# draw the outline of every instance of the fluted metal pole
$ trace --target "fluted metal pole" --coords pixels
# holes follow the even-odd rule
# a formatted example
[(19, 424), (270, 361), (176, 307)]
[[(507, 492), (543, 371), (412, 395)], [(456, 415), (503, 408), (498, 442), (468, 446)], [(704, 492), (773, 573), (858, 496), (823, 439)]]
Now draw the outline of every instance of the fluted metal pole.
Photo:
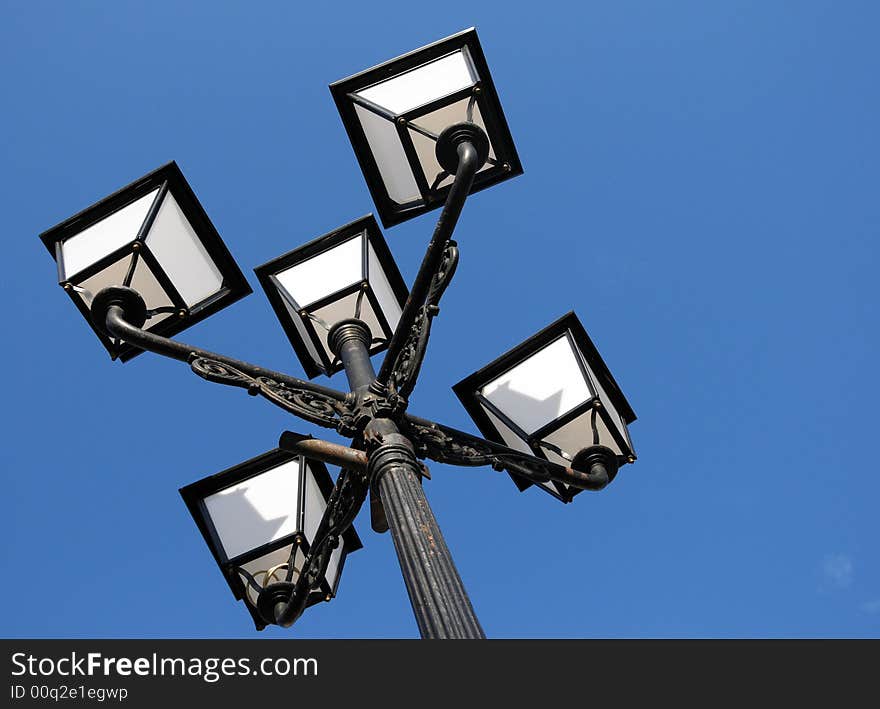
[[(426, 639), (483, 639), (484, 634), (421, 485), (419, 464), (410, 442), (390, 419), (376, 418), (367, 425), (364, 437), (368, 444), (368, 467), (373, 487), (379, 491), (406, 587), (421, 636)], [(369, 329), (364, 323), (350, 320), (335, 327), (329, 335), (330, 345), (343, 361), (352, 391), (356, 392), (368, 389), (375, 376), (368, 353)]]

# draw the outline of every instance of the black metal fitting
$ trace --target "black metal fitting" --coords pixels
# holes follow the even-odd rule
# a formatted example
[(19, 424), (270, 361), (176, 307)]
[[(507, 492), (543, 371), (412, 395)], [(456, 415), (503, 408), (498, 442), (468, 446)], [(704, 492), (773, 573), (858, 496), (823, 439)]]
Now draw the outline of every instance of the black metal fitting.
[(371, 487), (376, 488), (384, 474), (397, 467), (408, 467), (417, 472), (421, 469), (410, 441), (403, 435), (399, 433), (389, 433), (381, 436), (381, 443), (369, 452), (367, 469)]
[(269, 625), (277, 623), (277, 612), (281, 609), (289, 602), (293, 594), (295, 584), (288, 582), (277, 582), (265, 586), (260, 592), (257, 599), (257, 610), (263, 620)]
[(488, 158), (490, 150), (490, 144), (488, 136), (482, 128), (473, 122), (461, 122), (449, 126), (441, 132), (437, 140), (435, 150), (436, 158), (445, 171), (452, 175), (456, 174), (459, 164), (459, 146), (464, 143), (470, 143), (474, 148), (477, 154), (477, 171), (483, 166)]
[(365, 390), (376, 377), (370, 359), (369, 352), (372, 336), (369, 326), (365, 322), (352, 318), (339, 321), (332, 326), (328, 333), (328, 344), (331, 350), (343, 363), (351, 390), (355, 392), (360, 392)]
[(617, 455), (607, 447), (599, 445), (594, 445), (579, 451), (574, 457), (571, 464), (572, 470), (588, 473), (599, 484), (603, 487), (612, 481), (616, 475), (619, 466)]
[(94, 325), (103, 333), (108, 334), (106, 322), (107, 313), (111, 307), (116, 306), (122, 308), (124, 320), (134, 327), (141, 328), (147, 320), (147, 308), (144, 300), (136, 290), (123, 286), (112, 286), (103, 289), (96, 294), (91, 305), (91, 315)]
[(334, 354), (341, 357), (341, 351), (346, 342), (353, 340), (363, 343), (363, 345), (369, 348), (372, 338), (371, 332), (369, 326), (360, 319), (350, 318), (339, 321), (329, 329), (327, 340), (329, 347)]

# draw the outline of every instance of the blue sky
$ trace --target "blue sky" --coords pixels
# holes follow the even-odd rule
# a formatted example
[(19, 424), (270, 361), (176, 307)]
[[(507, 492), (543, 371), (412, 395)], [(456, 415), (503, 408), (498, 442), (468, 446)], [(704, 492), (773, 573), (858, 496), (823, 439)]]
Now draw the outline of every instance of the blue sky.
[[(186, 340), (297, 375), (302, 371), (253, 274), (252, 267), (374, 209), (327, 87), (328, 83), (472, 25), (476, 25), (525, 170), (524, 175), (472, 197), (458, 227), (461, 263), (443, 304), (411, 412), (475, 432), (449, 387), (572, 308), (576, 311), (640, 418), (630, 429), (640, 458), (601, 493), (584, 493), (566, 506), (535, 490), (520, 494), (503, 473), (435, 465), (426, 490), (485, 630), (490, 637), (776, 637), (877, 636), (880, 626), (876, 457), (878, 250), (880, 161), (877, 27), (880, 7), (872, 2), (684, 2), (476, 3), (452, 1), (402, 10), (399, 3), (5, 3), (0, 40), (4, 82), (2, 199), (4, 208), (4, 504), (0, 634), (12, 637), (254, 637), (249, 615), (233, 601), (176, 489), (274, 447), (283, 429), (325, 434), (236, 389), (207, 384), (181, 364), (150, 355), (114, 364), (56, 284), (54, 264), (36, 235), (171, 158), (177, 161), (257, 293), (186, 332)], [(366, 548), (349, 558), (337, 600), (311, 609), (291, 631), (266, 630), (263, 637), (415, 637), (417, 633), (389, 537), (373, 534), (365, 512), (356, 523)], [(437, 216), (434, 212), (384, 232), (406, 280), (413, 278)]]

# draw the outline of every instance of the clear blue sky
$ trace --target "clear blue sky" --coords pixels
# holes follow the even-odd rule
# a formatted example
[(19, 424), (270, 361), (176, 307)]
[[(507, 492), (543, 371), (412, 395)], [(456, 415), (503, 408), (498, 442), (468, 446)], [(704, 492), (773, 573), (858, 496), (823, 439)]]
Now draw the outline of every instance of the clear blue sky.
[[(255, 637), (246, 610), (234, 602), (178, 494), (179, 487), (272, 448), (284, 428), (321, 434), (268, 403), (198, 379), (184, 365), (146, 354), (125, 365), (112, 362), (56, 283), (55, 267), (37, 234), (170, 159), (177, 161), (254, 288), (254, 266), (374, 209), (327, 87), (328, 83), (474, 24), (480, 35), (526, 174), (472, 197), (456, 232), (463, 258), (438, 319), (412, 412), (475, 432), (450, 386), (567, 311), (575, 309), (640, 417), (630, 430), (641, 459), (602, 493), (584, 493), (567, 507), (535, 490), (520, 494), (504, 473), (434, 465), (428, 495), (486, 631), (492, 637), (725, 637), (878, 636), (880, 629), (880, 578), (876, 436), (880, 106), (877, 2), (590, 2), (401, 4), (397, 3), (38, 2), (5, 3), (0, 24), (0, 64), (4, 69), (2, 204), (4, 217), (4, 381), (1, 635), (24, 637)], [(349, 558), (336, 601), (311, 609), (291, 631), (267, 630), (263, 637), (415, 637), (417, 633), (389, 536), (375, 536), (364, 513), (356, 522), (366, 548)], [(185, 340), (299, 375), (302, 371), (261, 290), (185, 333)], [(384, 232), (407, 281), (414, 276), (437, 215), (432, 213)]]

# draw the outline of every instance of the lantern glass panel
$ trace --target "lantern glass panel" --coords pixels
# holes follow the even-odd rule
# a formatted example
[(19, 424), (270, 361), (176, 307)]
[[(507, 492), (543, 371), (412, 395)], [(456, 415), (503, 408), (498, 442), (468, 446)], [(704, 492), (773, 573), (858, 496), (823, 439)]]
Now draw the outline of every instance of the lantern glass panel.
[[(304, 523), (306, 536), (310, 544), (314, 541), (319, 525), (327, 505), (326, 499), (319, 488), (314, 476), (310, 474), (306, 479), (305, 494), (305, 518)], [(339, 544), (331, 554), (325, 575), (325, 580), (331, 593), (335, 586), (345, 545), (344, 539), (340, 539)]]
[[(611, 424), (621, 438), (625, 443), (629, 441), (628, 429), (616, 407), (613, 400), (606, 392), (602, 384), (601, 378), (597, 376), (582, 353), (581, 354), (585, 366), (588, 370), (592, 381), (597, 388), (600, 400), (603, 406), (607, 411), (611, 419)], [(605, 435), (600, 431), (600, 441), (617, 452), (621, 452), (618, 445), (606, 427), (604, 418), (600, 418), (600, 425), (605, 429)], [(631, 443), (628, 447), (632, 450)]]
[(380, 307), (387, 320), (392, 331), (396, 328), (397, 323), (402, 313), (402, 307), (379, 258), (372, 244), (368, 242), (368, 258), (369, 280)]
[[(504, 444), (513, 449), (529, 455), (535, 455), (535, 451), (529, 446), (526, 440), (521, 437), (503, 421), (499, 418), (487, 408), (483, 406), (483, 410), (486, 416), (495, 427)], [(553, 494), (558, 496), (559, 493), (553, 480), (536, 483), (545, 488)], [(561, 463), (567, 465), (566, 460)]]
[(500, 435), (504, 443), (509, 447), (524, 453), (533, 454), (534, 452), (523, 438), (490, 410), (483, 405), (483, 410), (485, 414), (495, 427)]
[(254, 549), (300, 531), (298, 518), (300, 487), (300, 458), (295, 459), (226, 488), (205, 498), (205, 504), (226, 556), (233, 559)]
[(301, 308), (305, 308), (324, 298), (362, 281), (365, 277), (363, 270), (363, 245), (364, 233), (278, 273), (276, 277), (290, 298)]
[(173, 193), (169, 191), (163, 200), (155, 219), (146, 236), (146, 244), (179, 292), (186, 306), (190, 308), (212, 296), (220, 290), (223, 284), (223, 276), (210, 256), (177, 202)]
[(293, 302), (287, 298), (281, 297), (280, 301), (290, 318), (283, 322), (290, 324), (297, 335), (297, 341), (305, 348), (310, 361), (317, 363), (322, 363), (327, 348), (325, 335), (320, 352), (316, 345), (306, 324), (300, 313), (295, 307)]
[(569, 465), (571, 460), (579, 450), (594, 444), (593, 423), (594, 420), (598, 437), (598, 443), (609, 448), (617, 455), (623, 455), (623, 451), (610, 431), (604, 418), (597, 410), (595, 417), (591, 409), (565, 424), (543, 436), (542, 440), (554, 445), (569, 455), (569, 459), (565, 459), (557, 453), (547, 448), (542, 449), (547, 458), (562, 465)]
[[(428, 185), (437, 189), (451, 185), (454, 179), (454, 175), (449, 175), (438, 181), (437, 179), (444, 171), (436, 157), (436, 141), (411, 126), (414, 126), (438, 135), (447, 127), (456, 123), (471, 121), (489, 133), (478, 104), (470, 98), (465, 98), (426, 114), (410, 120), (410, 135), (422, 170)], [(490, 136), (489, 159), (480, 169), (478, 173), (492, 169), (496, 156)]]
[(64, 280), (70, 280), (86, 268), (92, 265), (135, 240), (159, 191), (159, 187), (60, 243), (63, 263), (62, 276)]
[[(260, 586), (264, 587), (271, 583), (282, 582), (286, 580), (292, 545), (287, 545), (248, 562), (241, 564), (240, 567), (249, 573)], [(294, 583), (301, 572), (305, 558), (305, 554), (302, 549), (297, 548), (294, 558), (294, 572), (291, 579)], [(247, 595), (251, 602), (256, 605), (258, 598), (257, 590), (250, 586), (247, 577), (239, 572), (241, 583), (245, 586)]]
[(415, 201), (420, 198), (420, 190), (412, 171), (398, 132), (394, 122), (356, 104), (354, 108), (368, 143), (376, 161), (376, 165), (385, 188), (390, 199), (397, 204), (403, 204)]
[[(94, 296), (104, 288), (122, 283), (131, 265), (132, 258), (128, 254), (121, 259), (105, 269), (73, 286), (73, 291), (82, 301), (86, 308), (90, 308)], [(161, 285), (150, 267), (144, 259), (137, 259), (131, 280), (130, 287), (137, 291), (152, 308), (162, 308), (174, 306), (171, 298)], [(172, 316), (172, 313), (162, 312), (149, 317), (145, 323), (144, 328), (148, 329), (165, 319)]]
[(548, 423), (592, 398), (593, 394), (581, 371), (577, 355), (567, 337), (563, 335), (553, 342), (484, 386), (480, 393), (527, 433), (533, 433)]
[(356, 92), (362, 97), (396, 114), (403, 113), (472, 85), (479, 79), (465, 48)]

